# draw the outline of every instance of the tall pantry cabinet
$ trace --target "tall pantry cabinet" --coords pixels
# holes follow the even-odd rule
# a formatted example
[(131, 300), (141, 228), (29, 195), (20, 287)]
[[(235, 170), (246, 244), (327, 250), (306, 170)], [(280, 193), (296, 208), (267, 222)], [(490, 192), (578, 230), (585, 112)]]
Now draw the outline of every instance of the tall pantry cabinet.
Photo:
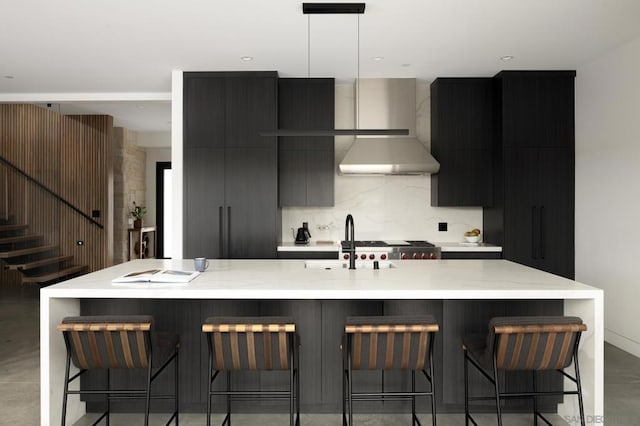
[(278, 203), (277, 137), (260, 137), (259, 130), (272, 130), (277, 128), (277, 72), (185, 72), (184, 80), (184, 257), (231, 258), (275, 258), (280, 223)]
[(575, 71), (504, 71), (495, 76), (497, 131), (498, 135), (494, 149), (494, 206), (484, 208), (483, 214), (484, 240), (503, 246), (503, 258), (569, 278), (574, 278), (574, 206), (575, 160), (574, 89)]

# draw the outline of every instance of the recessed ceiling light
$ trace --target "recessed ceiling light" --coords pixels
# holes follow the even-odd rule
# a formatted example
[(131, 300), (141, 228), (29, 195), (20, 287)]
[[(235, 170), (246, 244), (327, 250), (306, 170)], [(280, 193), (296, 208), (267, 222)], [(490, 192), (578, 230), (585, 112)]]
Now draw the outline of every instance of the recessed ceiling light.
[(7, 79), (14, 79), (14, 76), (12, 75), (5, 75), (4, 78)]
[(506, 56), (502, 56), (500, 59), (504, 61), (509, 61), (515, 58), (513, 57), (515, 56), (509, 55), (504, 55)]
[(380, 61), (381, 61), (385, 58), (381, 56), (375, 56), (370, 59), (377, 62)]
[(254, 58), (251, 56), (242, 56), (240, 59), (243, 61), (252, 61)]

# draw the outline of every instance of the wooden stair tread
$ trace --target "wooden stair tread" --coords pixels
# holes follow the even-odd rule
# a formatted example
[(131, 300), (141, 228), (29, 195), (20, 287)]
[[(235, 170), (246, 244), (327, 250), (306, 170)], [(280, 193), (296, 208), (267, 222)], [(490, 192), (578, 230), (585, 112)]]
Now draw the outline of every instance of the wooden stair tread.
[(10, 225), (0, 225), (0, 232), (13, 231), (28, 229), (29, 225), (17, 224), (12, 224)]
[(47, 273), (42, 275), (32, 276), (24, 276), (22, 280), (23, 283), (42, 283), (74, 274), (81, 272), (88, 267), (85, 265), (75, 265), (56, 271)]
[(22, 236), (4, 237), (0, 237), (0, 245), (3, 244), (7, 244), (25, 242), (38, 240), (43, 238), (43, 236), (39, 235), (20, 235)]
[(56, 245), (43, 245), (41, 246), (33, 247), (24, 249), (12, 250), (10, 251), (0, 252), (0, 258), (4, 259), (22, 256), (26, 255), (33, 254), (41, 253), (53, 250), (59, 247)]
[(11, 270), (27, 270), (49, 265), (57, 263), (61, 263), (73, 259), (73, 255), (65, 255), (61, 256), (48, 257), (48, 258), (21, 263), (11, 264), (7, 265), (7, 268)]

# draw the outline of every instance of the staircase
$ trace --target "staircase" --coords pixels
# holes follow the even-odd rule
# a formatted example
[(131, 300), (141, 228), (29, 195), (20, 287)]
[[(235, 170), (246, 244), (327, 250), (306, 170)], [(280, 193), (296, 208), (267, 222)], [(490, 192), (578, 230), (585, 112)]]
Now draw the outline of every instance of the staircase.
[(22, 283), (35, 283), (46, 285), (65, 280), (86, 273), (88, 269), (86, 265), (73, 265), (73, 256), (59, 254), (59, 246), (45, 244), (43, 236), (28, 234), (29, 225), (0, 223), (0, 257), (5, 269), (16, 270), (22, 274)]

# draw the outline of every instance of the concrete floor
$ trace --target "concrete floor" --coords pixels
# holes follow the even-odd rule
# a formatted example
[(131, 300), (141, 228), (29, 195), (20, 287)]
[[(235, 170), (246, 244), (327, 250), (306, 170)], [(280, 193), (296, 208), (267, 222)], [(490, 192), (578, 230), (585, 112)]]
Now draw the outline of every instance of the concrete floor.
[[(36, 289), (15, 290), (0, 288), (0, 426), (27, 426), (40, 424), (39, 387), (39, 303)], [(640, 359), (633, 356), (609, 344), (605, 344), (605, 420), (607, 425), (619, 425), (624, 426), (640, 424)], [(353, 421), (362, 426), (390, 426), (411, 424), (408, 416), (357, 415)], [(288, 417), (277, 415), (235, 415), (233, 425), (260, 425), (267, 426), (288, 424)], [(341, 425), (340, 415), (303, 415), (300, 422), (306, 426)], [(143, 419), (140, 415), (117, 414), (112, 416), (111, 425), (123, 425), (140, 424)], [(464, 425), (464, 416), (460, 414), (438, 414), (438, 425), (445, 426)], [(533, 425), (531, 416), (506, 415), (503, 422), (507, 426)], [(204, 414), (182, 414), (179, 422), (186, 426), (204, 424)], [(480, 425), (496, 424), (494, 415), (477, 415)], [(165, 415), (152, 415), (152, 424), (164, 424)], [(91, 424), (93, 416), (89, 415), (75, 425), (82, 426)], [(553, 417), (554, 424), (568, 424), (557, 416)], [(429, 414), (422, 418), (423, 425), (431, 424)]]

